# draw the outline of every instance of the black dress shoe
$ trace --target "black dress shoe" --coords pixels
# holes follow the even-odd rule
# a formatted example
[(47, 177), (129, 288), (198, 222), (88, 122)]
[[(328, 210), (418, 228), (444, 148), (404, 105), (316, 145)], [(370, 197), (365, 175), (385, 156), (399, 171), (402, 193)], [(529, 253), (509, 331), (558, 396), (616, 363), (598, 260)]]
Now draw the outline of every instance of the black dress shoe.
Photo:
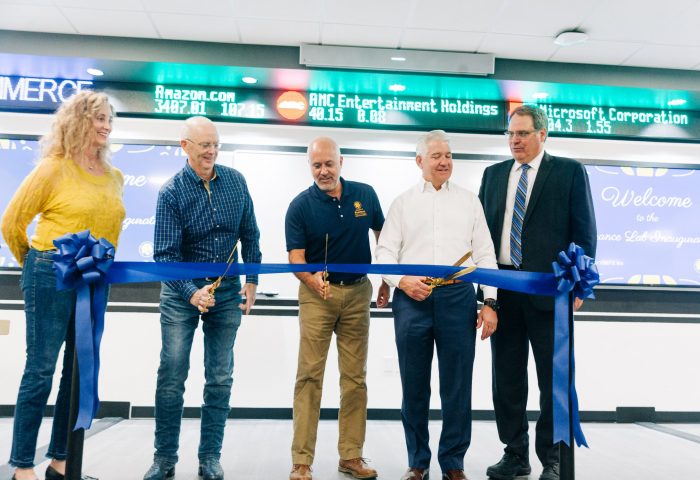
[(175, 477), (175, 467), (172, 463), (155, 460), (149, 469), (144, 476), (142, 480), (169, 480)]
[(224, 480), (224, 473), (222, 468), (218, 459), (206, 459), (201, 461), (199, 466), (198, 475), (204, 480)]
[(559, 469), (559, 463), (553, 463), (555, 464), (545, 465), (543, 472), (539, 478), (541, 480), (560, 480)]
[(525, 476), (531, 474), (531, 467), (527, 459), (511, 453), (505, 453), (498, 463), (489, 467), (486, 472), (488, 477), (498, 480), (511, 480), (519, 476)]
[[(46, 468), (45, 476), (45, 480), (64, 480), (65, 476), (57, 471), (50, 465)], [(86, 475), (82, 475), (80, 480), (97, 480), (97, 478), (90, 476)]]

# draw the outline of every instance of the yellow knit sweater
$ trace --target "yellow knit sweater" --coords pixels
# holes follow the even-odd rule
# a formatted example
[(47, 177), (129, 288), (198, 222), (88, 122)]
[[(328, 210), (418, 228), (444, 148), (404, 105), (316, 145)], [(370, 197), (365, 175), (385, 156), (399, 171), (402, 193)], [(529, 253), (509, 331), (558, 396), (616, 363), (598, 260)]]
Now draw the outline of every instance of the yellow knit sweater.
[(116, 247), (125, 214), (125, 209), (122, 201), (123, 187), (123, 175), (119, 170), (113, 167), (101, 176), (92, 175), (80, 167), (73, 160), (60, 158), (45, 158), (38, 165), (24, 180), (10, 202), (2, 218), (2, 234), (11, 251), (21, 265), (30, 246), (26, 231), (29, 224), (39, 215), (36, 231), (31, 240), (31, 247), (41, 251), (54, 249), (53, 240), (67, 233), (74, 233), (88, 229), (96, 239), (104, 237)]

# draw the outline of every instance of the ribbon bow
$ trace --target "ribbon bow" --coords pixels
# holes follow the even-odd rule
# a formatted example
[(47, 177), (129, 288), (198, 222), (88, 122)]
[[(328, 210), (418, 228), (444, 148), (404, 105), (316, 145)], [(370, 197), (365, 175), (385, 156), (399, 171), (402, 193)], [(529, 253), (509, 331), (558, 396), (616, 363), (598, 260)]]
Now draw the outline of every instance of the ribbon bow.
[(75, 348), (80, 376), (80, 393), (79, 410), (74, 430), (89, 429), (99, 406), (98, 389), (98, 379), (100, 363), (99, 354), (100, 344), (104, 328), (104, 319), (107, 297), (107, 289), (106, 274), (113, 262), (115, 250), (112, 244), (104, 239), (96, 240), (87, 230), (73, 234), (67, 234), (54, 240), (57, 251), (54, 255), (54, 267), (56, 274), (57, 290), (75, 289), (77, 294), (75, 316)]
[[(570, 446), (571, 431), (569, 427), (573, 427), (574, 438), (578, 446), (588, 446), (580, 424), (577, 395), (575, 387), (575, 369), (574, 352), (570, 345), (569, 319), (573, 313), (570, 302), (572, 296), (582, 299), (594, 298), (593, 287), (599, 283), (599, 274), (593, 258), (586, 256), (581, 247), (571, 243), (567, 251), (560, 252), (557, 259), (552, 264), (558, 292), (555, 297), (553, 376), (553, 417), (554, 443), (561, 441)], [(568, 406), (571, 399), (571, 410)]]

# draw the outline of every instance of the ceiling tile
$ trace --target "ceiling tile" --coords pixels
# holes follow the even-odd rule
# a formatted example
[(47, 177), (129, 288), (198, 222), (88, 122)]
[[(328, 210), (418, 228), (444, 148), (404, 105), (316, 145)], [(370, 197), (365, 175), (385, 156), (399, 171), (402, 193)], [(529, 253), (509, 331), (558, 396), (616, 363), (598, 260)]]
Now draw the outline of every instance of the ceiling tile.
[(76, 31), (67, 19), (63, 16), (58, 8), (50, 6), (42, 6), (42, 8), (36, 8), (36, 5), (26, 4), (3, 4), (0, 8), (2, 12), (0, 16), (0, 29), (26, 31), (57, 33), (76, 33)]
[(640, 50), (635, 53), (624, 62), (625, 66), (655, 67), (660, 68), (685, 69), (693, 69), (700, 61), (700, 46), (695, 47), (691, 46), (649, 45), (644, 45)]
[(323, 19), (327, 23), (362, 25), (372, 25), (393, 26), (402, 27), (406, 22), (406, 18), (408, 14), (408, 6), (410, 3), (403, 0), (355, 0), (351, 2), (334, 0), (329, 0), (325, 2), (325, 11)]
[(616, 65), (620, 65), (640, 48), (642, 44), (636, 43), (608, 42), (601, 41), (589, 40), (587, 42), (566, 47), (559, 47), (555, 53), (550, 57), (549, 61), (561, 62)]
[(528, 60), (545, 61), (556, 51), (557, 47), (550, 37), (527, 36), (521, 35), (498, 34), (492, 33), (485, 36), (478, 50), (479, 53), (493, 53), (498, 58), (504, 58)]
[(69, 8), (62, 8), (64, 14), (75, 27), (81, 35), (94, 35), (117, 36), (145, 38), (157, 38), (158, 34), (147, 14), (143, 12), (117, 11)]
[(477, 50), (484, 36), (484, 33), (464, 32), (441, 30), (408, 29), (403, 32), (400, 48), (439, 50), (448, 50), (466, 52), (473, 52)]
[(490, 31), (494, 23), (500, 14), (506, 2), (505, 0), (478, 0), (466, 1), (444, 0), (416, 0), (417, 4), (409, 21), (408, 26), (412, 28), (440, 30), (440, 29), (485, 32)]
[[(675, 33), (676, 30), (674, 23), (668, 23), (680, 13), (696, 2), (696, 0), (665, 0), (661, 2), (646, 2), (640, 5), (640, 0), (618, 0), (601, 4), (591, 12), (587, 18), (580, 24), (580, 29), (588, 34), (592, 40), (634, 42), (650, 42), (655, 43), (654, 39), (658, 34), (660, 26), (670, 25)], [(693, 18), (693, 24), (698, 22)]]
[(392, 27), (367, 26), (355, 25), (329, 24), (324, 24), (322, 28), (321, 42), (326, 45), (341, 45), (371, 47), (398, 48), (401, 33), (401, 29)]
[(241, 37), (242, 43), (273, 45), (298, 45), (302, 43), (319, 43), (319, 24), (315, 22), (287, 21), (256, 19), (241, 19), (237, 21)]
[[(171, 39), (201, 41), (227, 43), (238, 43), (241, 41), (236, 22), (232, 17), (202, 16), (164, 13), (151, 13), (150, 16), (162, 39)], [(195, 25), (202, 28), (191, 28)]]
[(302, 1), (274, 0), (259, 1), (239, 0), (234, 3), (233, 10), (236, 17), (243, 17), (273, 19), (282, 20), (321, 21), (323, 9), (322, 0), (306, 0)]
[(219, 0), (140, 0), (147, 12), (192, 14), (195, 15), (228, 16), (235, 14), (234, 3), (228, 0), (225, 1)]
[(98, 6), (94, 0), (53, 0), (53, 4), (59, 7), (71, 7), (93, 9), (97, 6), (104, 8), (108, 8), (111, 10), (121, 10), (144, 11), (144, 10), (141, 0), (121, 0)]
[(3, 13), (4, 15), (5, 10), (10, 5), (26, 6), (30, 5), (39, 6), (54, 6), (54, 2), (51, 0), (0, 0), (0, 5), (2, 5)]
[(495, 33), (546, 36), (554, 37), (558, 33), (564, 30), (576, 28), (589, 15), (590, 11), (604, 0), (571, 1), (557, 0), (509, 0), (500, 13), (491, 31)]
[(649, 43), (657, 44), (678, 45), (685, 45), (700, 46), (700, 28), (698, 28), (698, 19), (700, 19), (700, 1), (695, 6), (682, 12), (667, 22), (663, 22), (654, 29), (654, 35), (650, 35), (649, 39)]

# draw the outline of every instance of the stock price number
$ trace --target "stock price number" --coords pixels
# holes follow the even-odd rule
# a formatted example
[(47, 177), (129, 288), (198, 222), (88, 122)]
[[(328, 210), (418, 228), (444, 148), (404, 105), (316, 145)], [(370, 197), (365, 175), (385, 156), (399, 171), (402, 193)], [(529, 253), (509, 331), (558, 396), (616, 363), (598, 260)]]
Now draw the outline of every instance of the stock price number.
[(308, 115), (312, 119), (316, 121), (339, 122), (343, 122), (344, 116), (343, 109), (338, 107), (330, 107), (326, 108), (322, 107), (312, 107), (309, 111)]
[(586, 123), (587, 129), (586, 133), (595, 134), (611, 134), (611, 122), (608, 120), (602, 119), (597, 121), (587, 120)]
[(265, 105), (260, 103), (248, 103), (242, 102), (240, 103), (221, 103), (222, 112), (222, 116), (232, 117), (255, 118), (265, 118)]
[(552, 132), (562, 132), (569, 133), (574, 131), (573, 126), (573, 119), (564, 119), (562, 122), (562, 119), (553, 119), (549, 118), (548, 121), (548, 130)]
[(178, 115), (206, 115), (206, 105), (204, 101), (190, 101), (190, 102), (182, 100), (167, 100), (157, 99), (156, 101), (157, 105), (154, 113), (160, 113)]
[(369, 110), (369, 117), (366, 110), (361, 109), (357, 109), (357, 118), (359, 123), (360, 123), (386, 124), (386, 112), (378, 110)]

